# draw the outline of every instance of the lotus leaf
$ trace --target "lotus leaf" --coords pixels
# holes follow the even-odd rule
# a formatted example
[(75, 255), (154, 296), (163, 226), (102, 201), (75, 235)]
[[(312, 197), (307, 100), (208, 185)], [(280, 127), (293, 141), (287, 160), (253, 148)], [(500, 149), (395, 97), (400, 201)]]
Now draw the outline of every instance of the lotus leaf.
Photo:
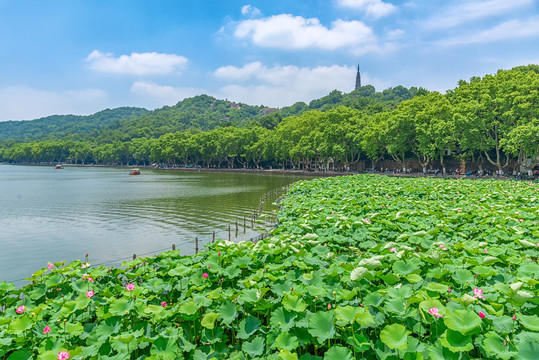
[(444, 322), (447, 327), (452, 330), (459, 332), (463, 335), (468, 335), (473, 333), (480, 329), (482, 322), (481, 318), (474, 312), (470, 310), (457, 310), (451, 311), (446, 313), (444, 317)]
[(410, 333), (403, 325), (399, 324), (392, 324), (384, 327), (380, 333), (380, 337), (381, 341), (391, 349), (396, 349), (404, 351), (406, 350), (408, 345), (407, 340)]

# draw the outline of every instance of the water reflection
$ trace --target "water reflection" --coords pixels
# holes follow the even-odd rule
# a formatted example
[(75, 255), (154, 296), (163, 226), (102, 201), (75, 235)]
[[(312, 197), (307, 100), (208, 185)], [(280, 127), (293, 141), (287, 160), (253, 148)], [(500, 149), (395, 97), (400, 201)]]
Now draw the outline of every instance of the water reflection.
[(185, 254), (194, 253), (194, 238), (199, 236), (201, 249), (204, 243), (210, 241), (212, 232), (216, 230), (221, 238), (228, 238), (228, 225), (238, 222), (240, 226), (239, 235), (245, 239), (257, 234), (257, 230), (243, 228), (243, 217), (250, 219), (254, 208), (258, 206), (260, 196), (273, 189), (286, 185), (300, 178), (292, 176), (226, 173), (180, 172), (144, 170), (142, 176), (129, 176), (127, 169), (66, 167), (62, 170), (57, 170), (52, 167), (32, 167), (0, 165), (0, 281), (22, 279), (50, 262), (79, 260), (88, 252), (93, 263), (121, 264), (117, 259), (126, 259), (134, 253), (141, 254), (161, 249), (169, 249), (173, 243)]

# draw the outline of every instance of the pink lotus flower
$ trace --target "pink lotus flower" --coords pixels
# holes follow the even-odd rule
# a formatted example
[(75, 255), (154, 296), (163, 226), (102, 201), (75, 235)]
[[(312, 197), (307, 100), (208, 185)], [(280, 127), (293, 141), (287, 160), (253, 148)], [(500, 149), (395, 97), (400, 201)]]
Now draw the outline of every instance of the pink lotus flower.
[(516, 321), (517, 318), (516, 315), (513, 315), (512, 318), (513, 321)]
[(136, 286), (132, 283), (128, 283), (126, 286), (126, 290), (131, 291), (133, 291), (135, 287)]
[(221, 254), (222, 253), (218, 252), (218, 256), (221, 256)]
[(440, 318), (444, 316), (440, 314), (439, 315), (439, 311), (437, 307), (432, 307), (434, 308), (429, 308), (429, 313), (432, 315), (436, 317), (440, 317)]
[(473, 288), (474, 297), (484, 299), (486, 298), (483, 296), (482, 297), (483, 291), (481, 289), (475, 288), (474, 290)]
[(390, 249), (390, 252), (395, 252), (398, 250), (394, 247)]
[(481, 319), (484, 319), (486, 316), (486, 314), (482, 312), (479, 312), (478, 314)]
[(330, 310), (332, 308), (331, 303), (328, 303), (327, 309)]
[(484, 253), (488, 253), (488, 249), (487, 251), (486, 247), (483, 251)]
[(86, 264), (82, 264), (81, 267), (82, 268), (87, 268), (91, 266), (91, 263), (84, 263)]
[(86, 297), (91, 298), (93, 295), (94, 297), (95, 292), (92, 290), (90, 290), (86, 292)]
[(208, 278), (209, 276), (209, 274), (207, 273), (203, 273), (203, 275), (201, 275), (205, 278)]
[(444, 246), (443, 245), (439, 245), (439, 248), (442, 249), (443, 249)]
[(86, 281), (93, 282), (94, 282), (94, 279), (90, 277), (86, 279), (88, 280)]
[(447, 291), (450, 293), (452, 292), (452, 290), (449, 286)]
[(50, 332), (51, 330), (51, 329), (47, 324), (43, 330), (43, 334), (46, 334)]
[(161, 301), (161, 306), (166, 307), (167, 305), (167, 304), (164, 300), (162, 303)]
[(54, 266), (54, 264), (50, 263), (47, 265), (47, 269), (52, 269)]
[(17, 312), (15, 313), (22, 314), (25, 310), (26, 309), (24, 305), (19, 306), (15, 311)]
[(70, 357), (70, 355), (68, 351), (60, 351), (58, 354), (58, 355), (57, 359), (59, 360), (63, 360), (71, 358)]
[(519, 222), (523, 222), (524, 220), (523, 219), (519, 219)]

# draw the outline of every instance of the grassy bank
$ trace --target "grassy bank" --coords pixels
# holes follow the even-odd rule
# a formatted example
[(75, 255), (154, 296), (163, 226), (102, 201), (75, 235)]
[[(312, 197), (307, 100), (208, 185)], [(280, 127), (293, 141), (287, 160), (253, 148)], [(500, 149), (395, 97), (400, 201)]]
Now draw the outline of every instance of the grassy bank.
[(70, 358), (131, 359), (400, 359), (535, 359), (539, 349), (538, 257), (539, 253), (539, 186), (528, 182), (473, 181), (429, 178), (413, 179), (361, 175), (297, 182), (290, 191), (279, 215), (280, 223), (272, 237), (256, 243), (234, 244), (222, 241), (211, 245), (208, 250), (195, 256), (181, 257), (178, 252), (166, 252), (152, 258), (138, 259), (127, 264), (125, 269), (86, 266), (87, 259), (69, 264), (55, 263), (32, 276), (33, 284), (16, 291), (11, 284), (0, 283), (0, 305), (6, 308), (0, 315), (0, 356), (13, 359), (41, 358), (54, 359), (68, 351)]

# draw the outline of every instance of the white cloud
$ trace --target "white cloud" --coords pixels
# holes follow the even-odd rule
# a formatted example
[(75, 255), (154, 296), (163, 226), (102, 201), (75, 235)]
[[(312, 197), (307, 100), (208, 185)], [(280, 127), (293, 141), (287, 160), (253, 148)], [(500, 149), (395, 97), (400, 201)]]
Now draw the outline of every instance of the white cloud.
[(364, 11), (370, 16), (375, 18), (379, 18), (387, 15), (395, 11), (396, 7), (390, 3), (385, 3), (381, 0), (338, 0), (338, 3), (340, 6)]
[(105, 72), (121, 74), (144, 75), (161, 75), (179, 72), (185, 68), (188, 61), (185, 57), (173, 54), (155, 53), (157, 52), (145, 53), (133, 53), (130, 55), (122, 55), (116, 59), (112, 53), (103, 53), (95, 49), (86, 59), (92, 69)]
[(494, 16), (502, 15), (506, 16), (509, 12), (526, 7), (533, 4), (534, 0), (484, 0), (480, 1), (461, 1), (457, 3), (451, 2), (451, 5), (441, 9), (436, 15), (423, 22), (423, 27), (430, 29), (447, 29), (457, 27), (463, 24)]
[(242, 7), (241, 11), (242, 15), (251, 17), (255, 17), (261, 15), (261, 13), (259, 9), (250, 5), (246, 5)]
[[(215, 71), (214, 76), (220, 79), (231, 81), (232, 83), (221, 88), (219, 96), (251, 104), (262, 104), (275, 107), (289, 106), (298, 101), (309, 102), (313, 99), (327, 95), (330, 91), (337, 89), (344, 92), (351, 92), (355, 84), (356, 67), (352, 67), (335, 65), (331, 66), (321, 66), (313, 68), (300, 67), (291, 65), (284, 66), (276, 65), (272, 67), (268, 67), (259, 62), (252, 62), (241, 67), (229, 66), (221, 67)], [(372, 83), (368, 75), (362, 73), (362, 80), (363, 84)]]
[(154, 108), (161, 107), (165, 105), (173, 105), (186, 98), (198, 95), (203, 93), (207, 93), (205, 90), (201, 89), (186, 87), (176, 87), (141, 81), (136, 81), (131, 87), (130, 91), (134, 94), (142, 96), (145, 103), (144, 106), (150, 108)]
[(299, 49), (316, 48), (326, 50), (333, 50), (343, 48), (350, 48), (355, 54), (378, 50), (377, 40), (371, 28), (359, 21), (351, 21), (337, 20), (332, 23), (330, 28), (323, 26), (317, 18), (304, 18), (300, 16), (292, 16), (287, 13), (256, 20), (252, 19), (241, 22), (237, 27), (234, 34), (236, 37), (249, 39), (259, 46), (289, 49)]
[(449, 45), (461, 45), (481, 43), (490, 43), (505, 40), (514, 39), (516, 40), (531, 37), (539, 37), (539, 17), (535, 17), (524, 21), (518, 20), (507, 21), (494, 27), (493, 28), (470, 34), (463, 35), (440, 41), (439, 44), (446, 46)]
[(74, 90), (63, 92), (56, 92), (33, 89), (25, 86), (14, 86), (0, 89), (0, 121), (13, 120), (31, 120), (51, 115), (60, 114), (69, 114), (84, 115), (94, 113), (103, 109), (103, 104), (107, 99), (107, 94), (102, 90), (96, 89)]

